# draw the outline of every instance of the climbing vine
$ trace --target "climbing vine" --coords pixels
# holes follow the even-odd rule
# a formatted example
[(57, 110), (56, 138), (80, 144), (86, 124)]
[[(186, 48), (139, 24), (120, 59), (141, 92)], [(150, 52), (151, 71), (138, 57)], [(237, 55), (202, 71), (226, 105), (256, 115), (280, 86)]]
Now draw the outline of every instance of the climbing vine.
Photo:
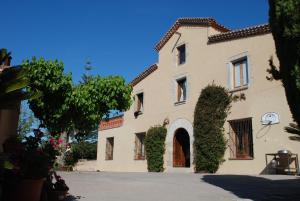
[(222, 162), (224, 154), (226, 147), (226, 143), (224, 137), (224, 129), (223, 127), (228, 113), (230, 108), (231, 98), (228, 94), (224, 87), (214, 85), (209, 85), (203, 89), (196, 105), (194, 113), (194, 156), (195, 172), (209, 172), (213, 173), (217, 171), (221, 162)]
[(145, 144), (147, 163), (148, 171), (151, 172), (163, 172), (164, 168), (164, 161), (163, 157), (165, 152), (165, 143), (166, 135), (167, 131), (165, 127), (161, 126), (157, 126), (155, 127), (151, 127), (147, 132), (145, 139)]

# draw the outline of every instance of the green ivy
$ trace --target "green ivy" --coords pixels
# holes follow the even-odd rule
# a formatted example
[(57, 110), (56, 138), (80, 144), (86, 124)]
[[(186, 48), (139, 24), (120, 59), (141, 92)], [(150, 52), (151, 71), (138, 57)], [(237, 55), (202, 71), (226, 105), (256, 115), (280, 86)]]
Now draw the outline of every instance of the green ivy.
[(167, 131), (165, 127), (161, 126), (157, 126), (155, 127), (151, 127), (147, 132), (145, 139), (145, 144), (147, 163), (148, 171), (151, 172), (163, 172), (164, 170), (164, 158), (163, 158), (165, 151), (165, 143), (166, 135)]
[(226, 147), (226, 143), (224, 139), (224, 129), (223, 127), (230, 107), (231, 99), (227, 92), (223, 87), (212, 84), (203, 89), (196, 105), (194, 113), (194, 156), (195, 172), (208, 172), (213, 173), (217, 171), (219, 166), (223, 159), (224, 154)]

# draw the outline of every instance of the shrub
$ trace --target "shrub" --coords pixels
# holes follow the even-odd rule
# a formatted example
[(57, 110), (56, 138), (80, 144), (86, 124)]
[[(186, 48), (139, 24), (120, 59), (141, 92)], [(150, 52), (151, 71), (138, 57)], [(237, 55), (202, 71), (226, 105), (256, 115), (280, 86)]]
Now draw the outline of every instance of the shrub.
[(159, 126), (155, 126), (157, 127), (151, 127), (147, 132), (145, 139), (145, 144), (147, 163), (148, 171), (151, 172), (162, 172), (164, 169), (163, 164), (164, 166), (164, 161), (163, 157), (165, 152), (165, 140), (167, 131), (165, 127)]
[(74, 158), (78, 160), (79, 159), (88, 159), (93, 160), (97, 158), (97, 143), (89, 143), (84, 141), (72, 145), (72, 148), (71, 148)]
[(65, 153), (64, 160), (65, 165), (68, 166), (73, 166), (71, 167), (75, 166), (75, 165), (78, 161), (78, 159), (76, 160), (73, 155), (73, 153), (69, 151), (70, 152)]
[(209, 172), (213, 173), (217, 171), (219, 166), (223, 159), (224, 154), (226, 147), (226, 143), (224, 139), (224, 129), (223, 127), (228, 113), (230, 108), (231, 98), (228, 94), (224, 87), (218, 86), (212, 84), (203, 89), (196, 105), (194, 113), (194, 156), (195, 172)]
[(97, 143), (91, 143), (83, 141), (78, 143), (72, 144), (72, 146), (71, 151), (67, 152), (65, 155), (65, 165), (72, 166), (73, 166), (77, 163), (79, 159), (86, 159), (95, 160), (97, 157)]

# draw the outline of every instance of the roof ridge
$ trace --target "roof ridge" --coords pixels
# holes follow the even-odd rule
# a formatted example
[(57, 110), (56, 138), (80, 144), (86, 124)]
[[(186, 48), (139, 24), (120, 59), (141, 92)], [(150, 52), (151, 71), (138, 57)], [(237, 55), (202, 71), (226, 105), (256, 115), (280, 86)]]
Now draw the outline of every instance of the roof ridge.
[(223, 33), (216, 34), (208, 37), (208, 43), (212, 43), (229, 40), (234, 39), (242, 38), (251, 36), (269, 33), (271, 32), (270, 25), (267, 23), (263, 23), (265, 24), (261, 24), (247, 27), (238, 29)]
[(141, 73), (133, 79), (130, 83), (130, 84), (132, 87), (139, 83), (141, 81), (157, 69), (158, 67), (157, 63), (156, 63), (154, 64), (153, 64), (147, 68)]
[(155, 47), (156, 51), (159, 51), (168, 41), (172, 36), (178, 29), (181, 26), (192, 25), (190, 26), (196, 25), (207, 26), (211, 26), (218, 30), (222, 32), (226, 32), (230, 31), (230, 29), (218, 23), (217, 22), (214, 18), (210, 17), (184, 17), (182, 18), (178, 18), (175, 22), (164, 35), (161, 39), (156, 45)]

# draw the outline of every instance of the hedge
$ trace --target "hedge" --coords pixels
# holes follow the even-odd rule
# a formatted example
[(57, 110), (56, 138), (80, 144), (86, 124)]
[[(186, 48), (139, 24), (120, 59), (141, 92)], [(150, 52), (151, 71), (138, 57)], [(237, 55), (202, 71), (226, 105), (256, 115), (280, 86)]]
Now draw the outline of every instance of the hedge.
[(223, 158), (226, 147), (226, 143), (224, 137), (224, 129), (223, 127), (228, 114), (230, 108), (231, 98), (225, 88), (221, 86), (217, 86), (214, 84), (209, 85), (203, 89), (196, 105), (194, 113), (194, 121), (193, 125), (194, 129), (194, 156), (195, 172), (208, 172), (213, 173), (217, 171), (221, 162), (223, 161)]
[(151, 127), (147, 132), (145, 139), (145, 144), (147, 163), (148, 171), (151, 172), (163, 172), (164, 170), (164, 158), (163, 158), (165, 151), (165, 142), (167, 130), (162, 126), (158, 126), (154, 127)]

